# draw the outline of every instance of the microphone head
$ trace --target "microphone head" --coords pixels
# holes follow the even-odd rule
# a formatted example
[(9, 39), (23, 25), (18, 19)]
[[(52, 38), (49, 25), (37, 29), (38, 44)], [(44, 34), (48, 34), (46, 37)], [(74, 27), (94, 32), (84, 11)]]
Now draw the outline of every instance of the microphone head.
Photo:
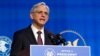
[(62, 38), (61, 34), (57, 34), (56, 37), (58, 40), (61, 40)]
[(49, 38), (53, 44), (54, 45), (58, 45), (58, 40), (57, 40), (55, 35), (48, 35)]
[(58, 39), (58, 44), (61, 44), (66, 45), (66, 40), (63, 38), (62, 38), (61, 34), (57, 34), (56, 37), (57, 41)]

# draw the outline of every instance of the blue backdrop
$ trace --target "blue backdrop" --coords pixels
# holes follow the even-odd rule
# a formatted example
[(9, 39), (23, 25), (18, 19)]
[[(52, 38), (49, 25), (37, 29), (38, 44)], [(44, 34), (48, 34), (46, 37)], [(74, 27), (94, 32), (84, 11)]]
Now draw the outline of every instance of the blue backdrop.
[[(93, 50), (91, 52), (92, 56), (100, 56), (100, 43), (99, 45), (100, 41), (100, 24), (99, 26), (100, 22), (100, 0), (0, 0), (0, 36), (8, 36), (11, 40), (13, 36), (13, 34), (14, 32), (20, 29), (27, 27), (31, 22), (29, 15), (30, 10), (33, 5), (34, 4), (38, 2), (39, 2), (43, 1), (47, 3), (47, 4), (50, 8), (50, 14), (48, 23), (46, 24), (46, 28), (52, 32), (54, 32), (56, 34), (62, 31), (67, 30), (73, 30), (77, 32), (83, 36), (88, 46), (91, 46), (91, 50)], [(74, 36), (68, 36), (71, 38)], [(66, 36), (65, 38), (67, 40), (68, 40)]]

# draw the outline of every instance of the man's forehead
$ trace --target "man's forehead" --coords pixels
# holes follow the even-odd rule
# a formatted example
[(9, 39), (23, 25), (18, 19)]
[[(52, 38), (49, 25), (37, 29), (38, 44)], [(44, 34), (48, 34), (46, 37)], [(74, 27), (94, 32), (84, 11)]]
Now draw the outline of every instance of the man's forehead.
[(48, 10), (46, 6), (42, 5), (40, 6), (38, 6), (36, 10), (39, 11), (47, 11), (48, 13)]

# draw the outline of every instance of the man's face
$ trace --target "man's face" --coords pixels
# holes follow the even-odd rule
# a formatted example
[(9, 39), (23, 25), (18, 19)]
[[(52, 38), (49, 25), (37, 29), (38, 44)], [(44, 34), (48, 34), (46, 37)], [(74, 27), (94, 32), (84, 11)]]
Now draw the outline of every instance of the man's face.
[(35, 24), (40, 26), (44, 26), (45, 24), (48, 20), (48, 16), (49, 14), (47, 9), (44, 5), (40, 5), (42, 6), (39, 6), (35, 9), (37, 9), (35, 12), (31, 13), (31, 17), (34, 23)]

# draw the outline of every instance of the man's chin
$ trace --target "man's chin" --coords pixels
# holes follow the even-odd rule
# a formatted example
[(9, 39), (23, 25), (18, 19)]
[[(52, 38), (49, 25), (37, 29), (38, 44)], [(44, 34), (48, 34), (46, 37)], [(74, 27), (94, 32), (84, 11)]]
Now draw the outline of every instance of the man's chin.
[(45, 25), (45, 23), (43, 22), (38, 23), (41, 25)]
[(39, 24), (39, 26), (43, 27), (45, 24)]

